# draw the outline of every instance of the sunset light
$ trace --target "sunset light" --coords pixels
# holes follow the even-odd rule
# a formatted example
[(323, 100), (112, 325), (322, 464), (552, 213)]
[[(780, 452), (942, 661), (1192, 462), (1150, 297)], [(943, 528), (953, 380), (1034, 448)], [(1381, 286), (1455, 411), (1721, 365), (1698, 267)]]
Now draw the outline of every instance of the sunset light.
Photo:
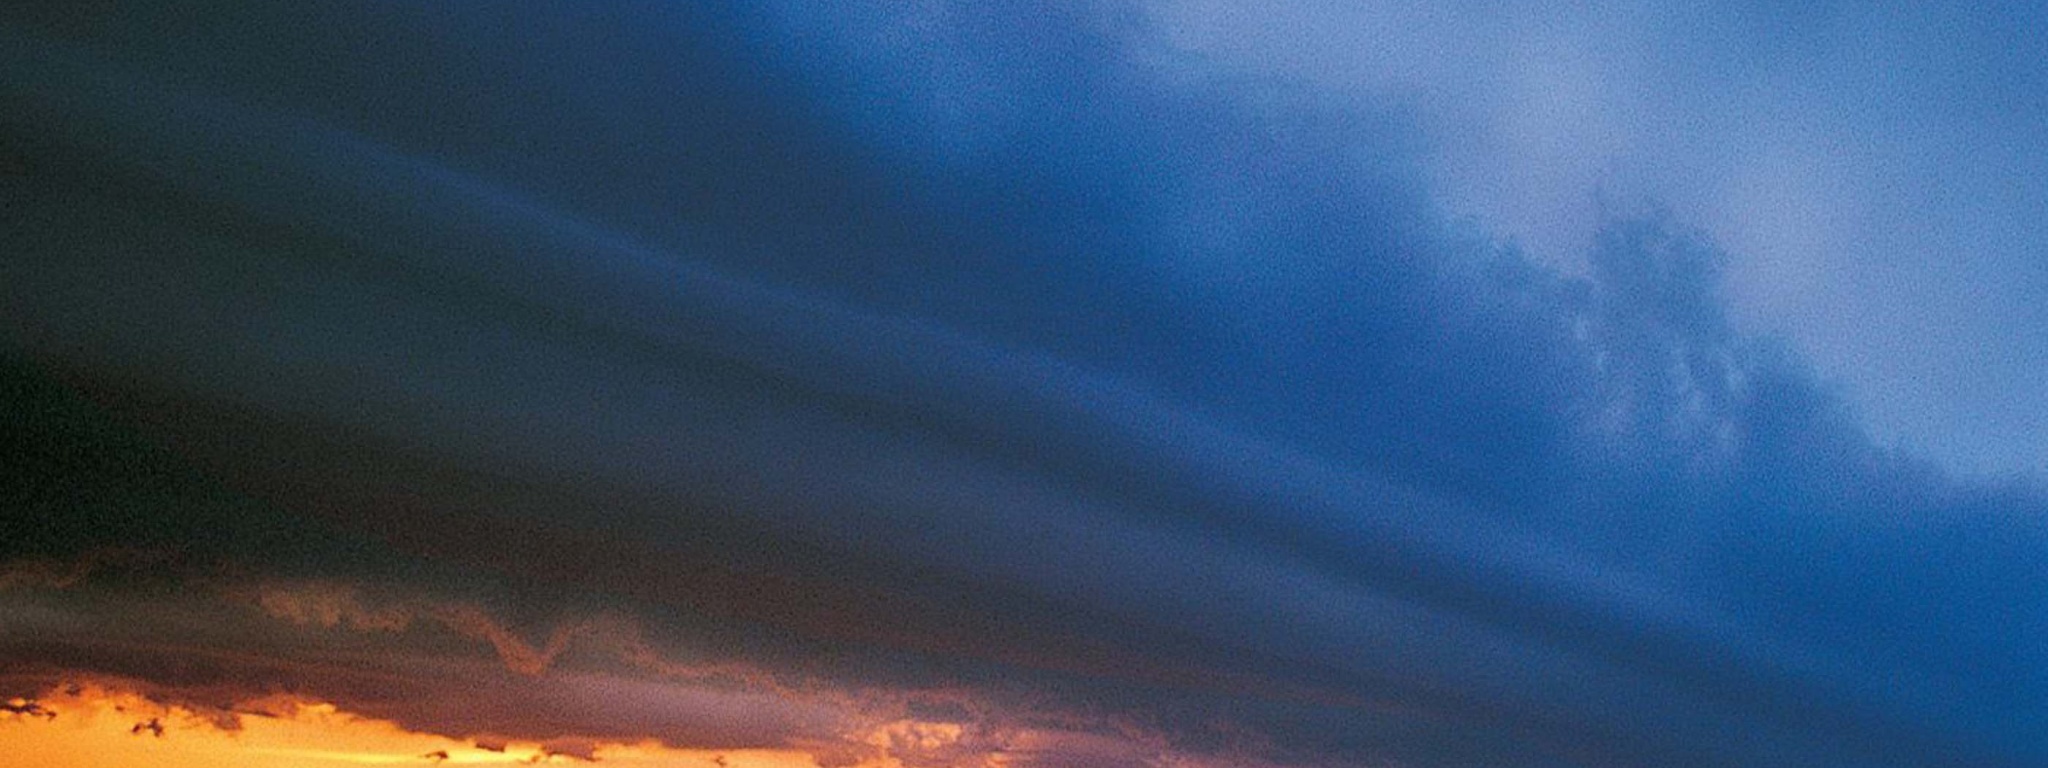
[[(592, 762), (623, 768), (680, 768), (700, 766), (727, 768), (814, 768), (813, 756), (799, 751), (751, 750), (711, 751), (668, 748), (654, 743), (552, 746), (534, 742), (460, 739), (410, 732), (390, 722), (359, 717), (325, 704), (278, 699), (246, 703), (231, 723), (97, 685), (77, 685), (36, 698), (36, 702), (56, 717), (16, 714), (0, 715), (0, 744), (6, 747), (7, 764), (56, 768), (305, 768), (356, 766), (511, 765)], [(18, 708), (27, 702), (18, 698), (10, 704)]]

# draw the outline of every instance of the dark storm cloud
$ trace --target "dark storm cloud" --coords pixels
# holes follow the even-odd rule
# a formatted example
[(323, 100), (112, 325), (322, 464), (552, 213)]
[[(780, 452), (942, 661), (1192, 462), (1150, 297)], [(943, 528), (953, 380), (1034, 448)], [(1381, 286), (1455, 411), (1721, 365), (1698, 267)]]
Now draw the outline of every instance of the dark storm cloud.
[[(267, 8), (6, 32), (0, 120), (29, 173), (8, 181), (12, 258), (0, 268), (13, 348), (87, 387), (219, 476), (295, 514), (450, 562), (791, 629), (797, 633), (1127, 683), (1067, 693), (1067, 705), (1146, 713), (1177, 739), (1209, 739), (1199, 722), (1241, 718), (1280, 758), (1448, 765), (1512, 757), (1530, 764), (2028, 765), (2040, 761), (2042, 530), (2038, 489), (1958, 487), (1913, 460), (1874, 449), (1841, 404), (1785, 354), (1731, 331), (1715, 289), (1721, 256), (1691, 231), (1654, 213), (1609, 223), (1583, 280), (1562, 279), (1440, 219), (1407, 168), (1410, 137), (1395, 119), (1279, 84), (1228, 79), (1167, 57), (1128, 14), (856, 5), (843, 8), (545, 10), (532, 17), (370, 7), (306, 23)], [(296, 614), (363, 630), (409, 626), (415, 614)], [(523, 663), (538, 673), (561, 649), (544, 642)]]

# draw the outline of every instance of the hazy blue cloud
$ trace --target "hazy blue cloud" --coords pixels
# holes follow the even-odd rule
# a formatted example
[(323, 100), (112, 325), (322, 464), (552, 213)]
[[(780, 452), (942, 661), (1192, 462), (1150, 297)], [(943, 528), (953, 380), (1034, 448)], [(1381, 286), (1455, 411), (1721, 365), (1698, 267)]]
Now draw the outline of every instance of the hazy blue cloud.
[(1906, 444), (1967, 472), (2037, 471), (2045, 465), (2040, 441), (2042, 326), (2034, 307), (2044, 287), (2041, 254), (2048, 238), (2035, 213), (2048, 197), (2040, 160), (2048, 125), (2035, 118), (2048, 95), (2040, 38), (2041, 8), (2027, 2), (1958, 5), (1817, 3), (1793, 9), (1770, 3), (1629, 3), (1567, 8), (1520, 2), (1256, 4), (1225, 0), (1160, 0), (1143, 4), (1159, 22), (1163, 44), (1216, 67), (1306, 80), (1337, 93), (1395, 105), (1429, 128), (1425, 167), (1447, 209), (1475, 217), (1546, 263), (1578, 271), (1608, 206), (1656, 199), (1730, 248), (1730, 310), (1744, 328), (1787, 338), (1862, 412), (1882, 442)]

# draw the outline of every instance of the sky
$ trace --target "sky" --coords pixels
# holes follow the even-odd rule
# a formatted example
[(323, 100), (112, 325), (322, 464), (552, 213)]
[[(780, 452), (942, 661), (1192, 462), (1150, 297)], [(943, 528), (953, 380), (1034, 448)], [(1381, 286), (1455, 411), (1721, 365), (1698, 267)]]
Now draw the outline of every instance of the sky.
[(1728, 313), (1752, 335), (1784, 337), (1858, 410), (1875, 440), (1916, 450), (1963, 473), (2038, 471), (2048, 462), (2042, 443), (2044, 333), (2038, 298), (2048, 286), (2048, 237), (2036, 214), (2048, 200), (2040, 147), (2048, 138), (2039, 4), (1869, 3), (1617, 4), (1493, 3), (1240, 3), (1233, 0), (1178, 0), (1156, 4), (1169, 43), (1231, 68), (1309, 82), (1331, 91), (1398, 105), (1428, 131), (1428, 175), (1446, 210), (1478, 219), (1489, 234), (1515, 241), (1532, 259), (1568, 271), (1579, 270), (1605, 207), (1660, 206), (1707, 232), (1728, 253)]
[(2031, 6), (1396, 4), (1172, 0), (1032, 4), (758, 3), (182, 5), (31, 3), (0, 10), (0, 457), (0, 751), (45, 766), (497, 763), (904, 768), (987, 766), (2033, 766), (2048, 761), (2048, 485), (2043, 485), (2048, 230), (2043, 15)]

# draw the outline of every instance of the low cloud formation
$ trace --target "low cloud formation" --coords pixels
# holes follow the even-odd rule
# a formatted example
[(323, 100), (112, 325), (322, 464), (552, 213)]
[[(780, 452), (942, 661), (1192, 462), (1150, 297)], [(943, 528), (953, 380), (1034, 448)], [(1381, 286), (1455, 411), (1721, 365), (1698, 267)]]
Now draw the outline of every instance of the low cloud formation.
[[(6, 592), (26, 624), (0, 635), (25, 680), (115, 676), (159, 699), (214, 706), (288, 692), (424, 732), (581, 746), (649, 739), (707, 749), (804, 748), (822, 765), (1589, 765), (2026, 766), (2048, 758), (2033, 702), (2044, 697), (2041, 488), (1963, 484), (1867, 440), (1853, 415), (1787, 351), (1733, 331), (1717, 289), (1722, 254), (1700, 234), (1654, 210), (1608, 221), (1581, 277), (1560, 276), (1442, 218), (1410, 167), (1415, 139), (1393, 114), (1169, 57), (1140, 17), (1113, 3), (1053, 11), (855, 2), (834, 9), (649, 5), (504, 17), (442, 9), (405, 24), (367, 11), (332, 18), (385, 55), (260, 6), (201, 13), (248, 33), (205, 61), (165, 47), (148, 10), (84, 32), (35, 23), (1, 37), (0, 128), (41, 152), (7, 192), (23, 257), (0, 265), (14, 387), (70, 419), (34, 421), (35, 439), (110, 457), (166, 445), (193, 482), (122, 487), (123, 526), (217, 554), (216, 594), (155, 601)], [(449, 584), (502, 601), (419, 598)], [(718, 649), (705, 666), (671, 661), (684, 646)], [(50, 460), (87, 478), (97, 464)]]
[(56, 712), (45, 707), (37, 701), (32, 699), (16, 698), (0, 703), (0, 711), (12, 716), (31, 718), (41, 718), (47, 720), (53, 720), (58, 716)]
[[(527, 743), (531, 760), (600, 760), (604, 752), (651, 742), (673, 751), (736, 750), (801, 755), (823, 766), (1058, 764), (1110, 754), (1131, 765), (1166, 758), (1190, 765), (1245, 764), (1235, 751), (1176, 746), (1166, 733), (1121, 716), (1092, 722), (1050, 699), (962, 687), (928, 688), (815, 678), (779, 680), (746, 664), (693, 665), (654, 648), (624, 619), (564, 621), (550, 637), (574, 636), (535, 666), (538, 653), (486, 609), (454, 600), (415, 597), (382, 604), (355, 587), (326, 583), (268, 586), (255, 591), (197, 588), (184, 598), (159, 602), (150, 614), (73, 608), (62, 625), (29, 626), (0, 638), (0, 649), (17, 660), (0, 679), (0, 691), (91, 702), (129, 696), (127, 734), (162, 738), (181, 727), (239, 733), (251, 718), (300, 718), (308, 708), (389, 723), (410, 732), (457, 739), (494, 753)], [(17, 698), (10, 711), (33, 717), (55, 717), (34, 698)], [(2, 606), (18, 613), (35, 605), (18, 603)], [(448, 634), (465, 642), (448, 646)]]
[(534, 645), (478, 604), (447, 600), (402, 600), (372, 605), (355, 588), (333, 583), (303, 583), (257, 587), (254, 600), (267, 615), (298, 624), (376, 632), (405, 632), (417, 623), (432, 623), (468, 639), (487, 643), (510, 670), (526, 676), (540, 676), (574, 645), (600, 650), (640, 671), (663, 678), (723, 679), (767, 690), (784, 689), (768, 673), (737, 662), (690, 664), (668, 660), (644, 638), (641, 628), (620, 616), (602, 616), (564, 622), (547, 631), (544, 642)]
[(268, 614), (298, 623), (327, 627), (346, 626), (351, 629), (400, 632), (425, 619), (471, 639), (488, 642), (511, 670), (531, 677), (545, 672), (572, 642), (607, 634), (614, 635), (613, 641), (626, 645), (629, 653), (638, 649), (644, 655), (644, 645), (632, 629), (615, 623), (596, 621), (572, 623), (554, 628), (541, 645), (534, 645), (502, 625), (477, 606), (455, 603), (367, 607), (353, 590), (332, 585), (320, 584), (260, 590), (257, 601)]
[(67, 558), (35, 557), (13, 559), (0, 563), (0, 592), (19, 589), (69, 589), (99, 570), (160, 564), (172, 559), (167, 553), (147, 550), (113, 548), (109, 549), (91, 549)]

